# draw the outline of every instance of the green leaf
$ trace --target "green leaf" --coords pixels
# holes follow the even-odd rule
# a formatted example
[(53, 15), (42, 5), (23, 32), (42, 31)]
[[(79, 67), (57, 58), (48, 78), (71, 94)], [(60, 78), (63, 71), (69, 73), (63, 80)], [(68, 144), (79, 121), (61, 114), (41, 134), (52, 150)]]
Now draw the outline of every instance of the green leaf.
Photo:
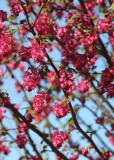
[(51, 34), (47, 34), (46, 37), (46, 38), (50, 39), (48, 38), (53, 38), (55, 36)]
[(90, 134), (90, 137), (93, 137), (91, 136), (97, 132), (94, 130), (92, 131), (89, 131), (85, 132)]
[(69, 103), (69, 100), (67, 99), (62, 100), (60, 101), (60, 105), (67, 104)]
[(86, 33), (90, 33), (91, 31), (91, 29), (84, 29), (83, 31)]
[(40, 152), (41, 154), (46, 152), (45, 149)]
[(54, 90), (58, 88), (59, 86), (56, 84), (55, 84), (51, 86), (50, 89), (50, 90)]
[(74, 94), (73, 94), (69, 96), (68, 97), (73, 100), (77, 97), (78, 97), (78, 93)]
[(37, 35), (36, 33), (35, 38), (38, 39), (39, 37), (38, 33)]
[(11, 21), (16, 19), (17, 18), (13, 15), (10, 16), (6, 19), (10, 21), (11, 19)]
[(53, 0), (47, 0), (52, 3), (55, 1)]
[(113, 11), (114, 11), (114, 3), (112, 3), (112, 5), (108, 8)]
[(66, 0), (58, 0), (58, 3), (66, 3)]
[(47, 147), (47, 145), (43, 146), (44, 149), (48, 148)]
[(18, 29), (16, 28), (14, 29), (8, 29), (7, 32), (9, 32), (13, 34), (13, 33), (17, 32)]
[(8, 133), (6, 131), (2, 131), (1, 134), (3, 136), (4, 136)]
[(74, 122), (72, 118), (70, 118), (70, 120), (68, 122), (69, 126), (70, 125), (74, 124)]
[(80, 15), (78, 14), (74, 14), (68, 21), (68, 23), (71, 22), (76, 18), (80, 17)]

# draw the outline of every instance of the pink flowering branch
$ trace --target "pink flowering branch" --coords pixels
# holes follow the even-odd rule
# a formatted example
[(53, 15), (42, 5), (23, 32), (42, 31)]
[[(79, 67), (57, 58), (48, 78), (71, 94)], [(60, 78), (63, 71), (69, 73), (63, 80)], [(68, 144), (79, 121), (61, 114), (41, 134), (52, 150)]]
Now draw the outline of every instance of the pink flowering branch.
[[(101, 48), (100, 53), (106, 60), (109, 65), (109, 67), (112, 67), (113, 65), (107, 51), (101, 39), (100, 40), (100, 36), (98, 40), (99, 40), (99, 43)], [(84, 4), (84, 1), (83, 0), (79, 0), (80, 4), (85, 12), (85, 13), (89, 15), (89, 14)], [(94, 24), (91, 18), (91, 23), (94, 28)]]
[(67, 157), (64, 156), (61, 152), (56, 149), (56, 147), (54, 147), (54, 146), (45, 136), (42, 132), (37, 129), (36, 128), (33, 124), (30, 124), (22, 114), (21, 114), (15, 109), (13, 104), (11, 104), (7, 107), (14, 113), (15, 117), (17, 117), (22, 120), (22, 121), (26, 123), (27, 127), (33, 131), (42, 138), (45, 142), (46, 143), (47, 143), (54, 152), (63, 159), (66, 160), (68, 160)]
[[(31, 146), (41, 160), (42, 153), (46, 151), (54, 152), (58, 155), (57, 159), (68, 159), (63, 153), (67, 153), (67, 146), (69, 148), (70, 154), (81, 154), (87, 156), (89, 151), (85, 148), (83, 148), (80, 153), (80, 148), (74, 152), (70, 150), (72, 147), (69, 147), (70, 140), (70, 133), (74, 128), (89, 142), (91, 147), (95, 150), (103, 160), (112, 156), (108, 151), (102, 151), (103, 146), (99, 149), (95, 143), (91, 134), (82, 129), (80, 121), (80, 117), (78, 117), (78, 109), (83, 108), (88, 100), (93, 100), (92, 103), (98, 111), (101, 111), (101, 115), (105, 120), (103, 126), (106, 129), (104, 125), (110, 124), (110, 130), (111, 135), (106, 132), (106, 136), (111, 144), (114, 144), (112, 135), (114, 130), (113, 117), (114, 109), (112, 103), (109, 102), (108, 98), (112, 98), (114, 95), (114, 87), (113, 80), (114, 76), (113, 57), (113, 52), (111, 58), (108, 54), (108, 44), (114, 45), (113, 42), (114, 35), (112, 22), (114, 18), (111, 11), (107, 10), (108, 13), (104, 12), (104, 16), (106, 13), (106, 18), (102, 19), (98, 18), (98, 23), (94, 25), (94, 19), (90, 16), (92, 12), (93, 6), (99, 3), (100, 8), (104, 7), (104, 10), (109, 3), (105, 4), (104, 0), (99, 0), (87, 2), (80, 0), (81, 6), (75, 7), (72, 0), (62, 3), (50, 1), (29, 1), (27, 0), (23, 1), (19, 0), (19, 1), (10, 0), (9, 3), (11, 7), (11, 11), (14, 16), (8, 17), (13, 22), (22, 11), (26, 17), (19, 22), (20, 28), (12, 29), (12, 27), (19, 27), (14, 23), (10, 23), (11, 29), (3, 28), (4, 26), (1, 21), (5, 21), (7, 17), (6, 12), (0, 10), (0, 36), (1, 41), (0, 56), (4, 59), (3, 64), (9, 58), (8, 62), (15, 62), (5, 66), (10, 74), (14, 82), (16, 92), (24, 92), (23, 99), (20, 103), (26, 101), (29, 103), (29, 107), (23, 108), (26, 113), (24, 117), (18, 110), (20, 106), (9, 105), (9, 109), (14, 113), (14, 122), (16, 118), (19, 122), (16, 129), (18, 131), (16, 139), (14, 141), (19, 148), (25, 148), (28, 139)], [(68, 113), (72, 117), (64, 126), (70, 128), (67, 130), (61, 125), (66, 130), (60, 132), (61, 128), (52, 126), (47, 123), (47, 118), (50, 113), (54, 113), (57, 118), (65, 117)], [(47, 145), (51, 147), (52, 151), (44, 149), (40, 154), (37, 149), (37, 148), (31, 138), (28, 129), (32, 129), (36, 134), (40, 136)], [(14, 53), (18, 54), (20, 59), (29, 65), (28, 70), (24, 73), (23, 79), (23, 87), (20, 81), (16, 78), (15, 71), (13, 74), (13, 70), (18, 69), (23, 73), (26, 66), (21, 70), (18, 66), (18, 58)], [(109, 67), (104, 70), (99, 76), (96, 71), (97, 60), (100, 54), (106, 60)], [(61, 60), (61, 66), (57, 67), (55, 62), (51, 59), (48, 53), (52, 53), (50, 52), (57, 48), (62, 55)], [(40, 132), (35, 125), (30, 123), (33, 121), (41, 122), (43, 119), (47, 124), (45, 124), (43, 130), (47, 132), (46, 128), (48, 128), (48, 133), (51, 137), (49, 141), (42, 132)], [(10, 98), (4, 93), (0, 93), (0, 105), (8, 108), (7, 101)], [(100, 33), (109, 33), (109, 43), (105, 45), (100, 38)], [(34, 97), (32, 103), (28, 98), (26, 91), (30, 92), (36, 88), (37, 93)], [(66, 24), (65, 26), (61, 27), (56, 20), (61, 18), (65, 18)], [(7, 117), (5, 114), (5, 110), (0, 109), (0, 121)], [(59, 152), (58, 148), (62, 146), (63, 142), (69, 138), (69, 142)], [(78, 104), (72, 105), (71, 101), (75, 100), (82, 104), (78, 108)], [(46, 82), (46, 87), (50, 84), (49, 88), (41, 86), (42, 81)], [(37, 157), (32, 157), (26, 152), (26, 156), (32, 160)], [(15, 39), (16, 35), (12, 35), (16, 31), (18, 33), (19, 39)], [(93, 128), (83, 124), (90, 130)], [(14, 43), (14, 40), (20, 42), (20, 44)], [(73, 156), (69, 160), (78, 158)], [(38, 14), (36, 14), (37, 7), (39, 10)], [(30, 57), (32, 60), (30, 65), (29, 61)], [(63, 97), (59, 97), (62, 91)], [(69, 64), (74, 67), (70, 69)], [(96, 116), (98, 115), (94, 112), (91, 112)], [(101, 79), (99, 83), (97, 77)], [(107, 145), (103, 147), (107, 150)], [(57, 97), (53, 96), (56, 92)], [(74, 80), (74, 72), (76, 76)], [(34, 16), (36, 19), (32, 19)], [(0, 75), (3, 75), (2, 71)], [(97, 20), (96, 15), (95, 20)]]
[[(83, 131), (79, 125), (75, 114), (72, 106), (70, 102), (69, 101), (69, 106), (73, 120), (75, 125), (80, 132), (93, 146), (96, 151), (100, 156), (103, 160), (104, 160), (102, 153), (100, 151), (91, 138), (92, 137), (90, 137)], [(24, 9), (25, 13), (29, 27), (30, 27), (31, 32), (35, 38), (35, 32), (31, 25), (30, 24), (27, 14), (25, 7)], [(51, 60), (49, 56), (50, 55), (47, 55), (48, 61), (49, 61), (51, 66), (52, 66), (56, 73), (59, 78), (59, 73), (57, 69)], [(70, 99), (69, 98), (66, 92), (63, 90), (64, 93), (66, 97), (66, 98)], [(37, 39), (36, 39), (38, 43), (39, 43)]]
[[(91, 138), (92, 137), (90, 137), (83, 131), (79, 125), (75, 114), (73, 108), (71, 104), (71, 102), (69, 102), (69, 106), (73, 120), (76, 127), (83, 136), (91, 143), (96, 151), (100, 156), (103, 160), (104, 159), (102, 154)], [(49, 56), (47, 56), (48, 60), (49, 60), (50, 64), (53, 68), (58, 76), (59, 76), (59, 73), (57, 69), (53, 63), (52, 62)], [(66, 97), (66, 98), (70, 99), (69, 98), (66, 92), (63, 90), (64, 93)]]

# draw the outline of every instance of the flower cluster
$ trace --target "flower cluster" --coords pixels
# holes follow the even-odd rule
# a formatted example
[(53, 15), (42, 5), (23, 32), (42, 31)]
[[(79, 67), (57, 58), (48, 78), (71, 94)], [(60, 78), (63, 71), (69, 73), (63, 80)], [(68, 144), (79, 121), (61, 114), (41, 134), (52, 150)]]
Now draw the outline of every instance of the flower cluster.
[(82, 154), (82, 155), (86, 156), (88, 154), (88, 150), (85, 148), (83, 148), (81, 152)]
[(98, 25), (97, 23), (98, 29), (98, 31), (103, 33), (107, 31), (108, 29), (112, 28), (111, 19), (110, 18), (107, 18), (103, 19), (98, 19)]
[(22, 46), (19, 52), (19, 57), (22, 61), (26, 61), (30, 59), (28, 58), (31, 58), (30, 53), (30, 47), (26, 47)]
[(112, 97), (114, 96), (114, 84), (112, 82), (114, 78), (114, 67), (110, 68), (106, 68), (103, 72), (102, 76), (101, 77), (101, 81), (99, 87), (99, 92), (102, 94), (106, 92), (107, 92), (107, 96), (111, 98)]
[(79, 70), (83, 70), (84, 66), (86, 66), (87, 62), (87, 58), (86, 55), (77, 54), (74, 60), (73, 59), (73, 64), (76, 69)]
[(19, 136), (18, 134), (15, 140), (15, 141), (19, 148), (23, 148), (27, 142), (27, 139), (25, 134), (19, 134)]
[(36, 69), (32, 68), (28, 68), (28, 71), (25, 72), (23, 79), (24, 82), (23, 85), (26, 90), (30, 92), (31, 91), (37, 87), (40, 81), (40, 77), (37, 72)]
[[(53, 112), (56, 116), (57, 118), (61, 118), (65, 116), (69, 113), (69, 110), (67, 102), (65, 100), (61, 100), (63, 101), (57, 102), (53, 105), (55, 106), (53, 110)], [(62, 102), (63, 102), (63, 103), (62, 104)]]
[(18, 16), (19, 14), (22, 10), (22, 9), (19, 4), (19, 1), (13, 0), (9, 0), (9, 1), (11, 8), (11, 12), (12, 12), (14, 16)]
[(91, 11), (94, 7), (96, 4), (96, 2), (95, 1), (91, 1), (89, 2), (85, 2), (85, 7), (88, 8), (86, 9)]
[(3, 92), (0, 92), (0, 106), (3, 106), (8, 107), (8, 106), (10, 103), (10, 98), (9, 98), (7, 93)]
[(2, 22), (6, 20), (7, 18), (7, 12), (6, 12), (2, 10), (0, 10), (0, 21), (2, 21)]
[(0, 33), (0, 60), (3, 60), (9, 58), (15, 50), (15, 45), (14, 40), (11, 34), (7, 32), (3, 31)]
[(52, 19), (51, 18), (49, 14), (45, 12), (46, 13), (40, 14), (40, 15), (38, 19), (35, 24), (35, 29), (38, 35), (53, 35), (54, 34), (54, 30), (53, 30), (55, 23), (56, 22)]
[(76, 88), (76, 84), (75, 86), (74, 80), (73, 73), (68, 73), (68, 74), (63, 70), (61, 70), (59, 74), (60, 75), (59, 82), (60, 87), (65, 91), (66, 91), (67, 94), (72, 94), (72, 93)]
[(45, 51), (46, 45), (45, 44), (41, 45), (40, 45), (36, 43), (34, 44), (32, 44), (29, 51), (30, 51), (31, 58), (36, 62), (38, 63), (39, 62), (43, 61), (44, 59), (47, 55), (46, 49)]
[(26, 132), (27, 131), (27, 127), (26, 123), (22, 122), (19, 124), (19, 132), (21, 133), (22, 132)]
[(110, 157), (110, 152), (108, 151), (104, 151), (102, 154), (104, 159), (108, 160)]
[(90, 81), (83, 78), (82, 80), (81, 78), (81, 82), (77, 85), (77, 88), (80, 93), (84, 93), (88, 91), (91, 86), (90, 82), (88, 82)]
[(37, 93), (34, 98), (33, 101), (33, 106), (34, 110), (38, 113), (40, 113), (45, 110), (45, 109), (49, 107), (50, 103), (50, 98), (48, 94), (43, 92), (37, 92)]
[(98, 125), (99, 124), (103, 125), (104, 123), (104, 118), (102, 117), (97, 118), (95, 121)]
[(6, 155), (10, 152), (9, 148), (7, 146), (3, 145), (3, 141), (0, 140), (0, 153), (4, 153)]
[(112, 82), (114, 77), (114, 67), (110, 68), (106, 68), (103, 72), (101, 78), (101, 86), (105, 87), (106, 86)]
[(51, 140), (54, 146), (57, 148), (61, 147), (64, 142), (64, 141), (68, 139), (68, 136), (65, 132), (61, 131), (56, 131), (52, 134), (51, 139)]

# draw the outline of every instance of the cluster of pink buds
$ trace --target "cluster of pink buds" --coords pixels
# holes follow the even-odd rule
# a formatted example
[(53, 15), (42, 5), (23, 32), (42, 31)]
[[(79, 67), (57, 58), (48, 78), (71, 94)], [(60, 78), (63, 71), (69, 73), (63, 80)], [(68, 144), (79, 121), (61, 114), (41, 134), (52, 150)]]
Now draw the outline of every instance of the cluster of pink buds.
[(24, 88), (28, 91), (30, 92), (31, 91), (37, 87), (40, 81), (40, 76), (38, 74), (36, 69), (32, 68), (28, 68), (28, 71), (25, 72), (23, 80), (24, 81), (23, 84)]
[(63, 34), (66, 34), (67, 32), (67, 35), (69, 30), (68, 27), (58, 27), (57, 30), (57, 35), (61, 37), (65, 35)]
[(6, 93), (2, 92), (0, 92), (0, 106), (3, 106), (8, 107), (10, 103), (10, 99)]
[(6, 12), (2, 10), (0, 10), (0, 21), (2, 21), (2, 22), (6, 20), (7, 18), (7, 12)]
[(57, 148), (61, 147), (64, 142), (64, 141), (68, 139), (68, 136), (65, 132), (61, 131), (56, 131), (52, 134), (51, 139), (51, 140), (54, 146)]
[(26, 132), (27, 131), (27, 127), (26, 123), (22, 122), (19, 124), (19, 132), (21, 133), (22, 132)]
[(104, 159), (108, 160), (110, 157), (111, 156), (109, 151), (104, 151), (102, 154)]
[(102, 76), (101, 77), (101, 84), (102, 86), (106, 86), (113, 81), (114, 75), (114, 67), (112, 68), (106, 68), (103, 72)]
[(103, 125), (104, 123), (104, 118), (102, 117), (100, 118), (98, 118), (94, 121), (98, 124), (99, 124)]
[(0, 153), (4, 153), (6, 155), (10, 152), (9, 148), (7, 146), (3, 145), (3, 141), (0, 141)]
[(19, 52), (19, 57), (22, 61), (26, 61), (30, 59), (28, 58), (31, 58), (30, 53), (30, 47), (26, 47), (22, 46)]
[(80, 93), (84, 93), (88, 91), (91, 86), (90, 82), (88, 82), (90, 81), (83, 78), (82, 80), (81, 78), (81, 82), (77, 85), (77, 88)]
[(92, 2), (87, 3), (89, 2), (85, 2), (85, 7), (86, 5), (87, 10), (92, 10), (93, 8), (96, 4), (96, 2), (94, 1), (90, 1)]
[(112, 98), (114, 95), (114, 84), (109, 84), (107, 87), (106, 85), (105, 92), (107, 92), (107, 96), (110, 98)]
[(111, 98), (112, 97), (114, 96), (114, 84), (112, 83), (114, 76), (114, 67), (110, 68), (106, 68), (103, 72), (102, 76), (101, 77), (101, 82), (99, 86), (99, 92), (102, 94), (106, 92), (107, 92), (107, 96)]
[(59, 74), (60, 75), (59, 82), (60, 87), (65, 91), (66, 91), (67, 94), (72, 94), (72, 93), (76, 88), (76, 84), (75, 86), (74, 80), (73, 73), (68, 73), (68, 74), (63, 70), (61, 70)]
[(45, 51), (46, 45), (45, 44), (41, 45), (40, 45), (36, 43), (34, 43), (33, 45), (32, 43), (32, 47), (31, 45), (29, 52), (30, 50), (31, 57), (34, 61), (38, 63), (39, 62), (43, 61), (44, 59), (47, 55), (46, 49)]
[(110, 18), (107, 18), (103, 19), (98, 19), (98, 25), (97, 23), (98, 27), (98, 31), (100, 32), (104, 32), (103, 33), (107, 31), (108, 29), (112, 28), (111, 19)]
[(19, 1), (13, 0), (9, 0), (10, 6), (11, 6), (11, 10), (14, 16), (18, 16), (19, 14), (22, 10), (22, 9), (19, 4)]
[(55, 22), (55, 21), (51, 19), (51, 16), (46, 12), (42, 14), (41, 13), (38, 19), (35, 24), (35, 30), (38, 35), (44, 35), (42, 36), (46, 35), (50, 35), (49, 34), (53, 35), (54, 33), (53, 26), (54, 28)]
[(27, 139), (25, 134), (19, 134), (19, 136), (18, 134), (15, 140), (15, 141), (19, 148), (23, 148), (27, 142)]
[[(65, 116), (69, 113), (68, 103), (61, 103), (61, 100), (59, 103), (57, 102), (53, 105), (55, 106), (53, 110), (53, 111), (57, 118), (61, 118)], [(63, 101), (64, 101), (64, 100), (63, 99)]]
[(82, 155), (86, 156), (88, 154), (88, 150), (85, 148), (83, 148), (81, 152), (82, 154)]
[(10, 57), (15, 50), (15, 45), (14, 40), (11, 34), (7, 32), (3, 31), (0, 33), (0, 60), (2, 60)]
[(37, 93), (34, 98), (33, 101), (33, 106), (34, 110), (38, 113), (40, 113), (45, 110), (45, 109), (49, 107), (50, 103), (50, 98), (48, 94), (43, 92), (37, 92)]

